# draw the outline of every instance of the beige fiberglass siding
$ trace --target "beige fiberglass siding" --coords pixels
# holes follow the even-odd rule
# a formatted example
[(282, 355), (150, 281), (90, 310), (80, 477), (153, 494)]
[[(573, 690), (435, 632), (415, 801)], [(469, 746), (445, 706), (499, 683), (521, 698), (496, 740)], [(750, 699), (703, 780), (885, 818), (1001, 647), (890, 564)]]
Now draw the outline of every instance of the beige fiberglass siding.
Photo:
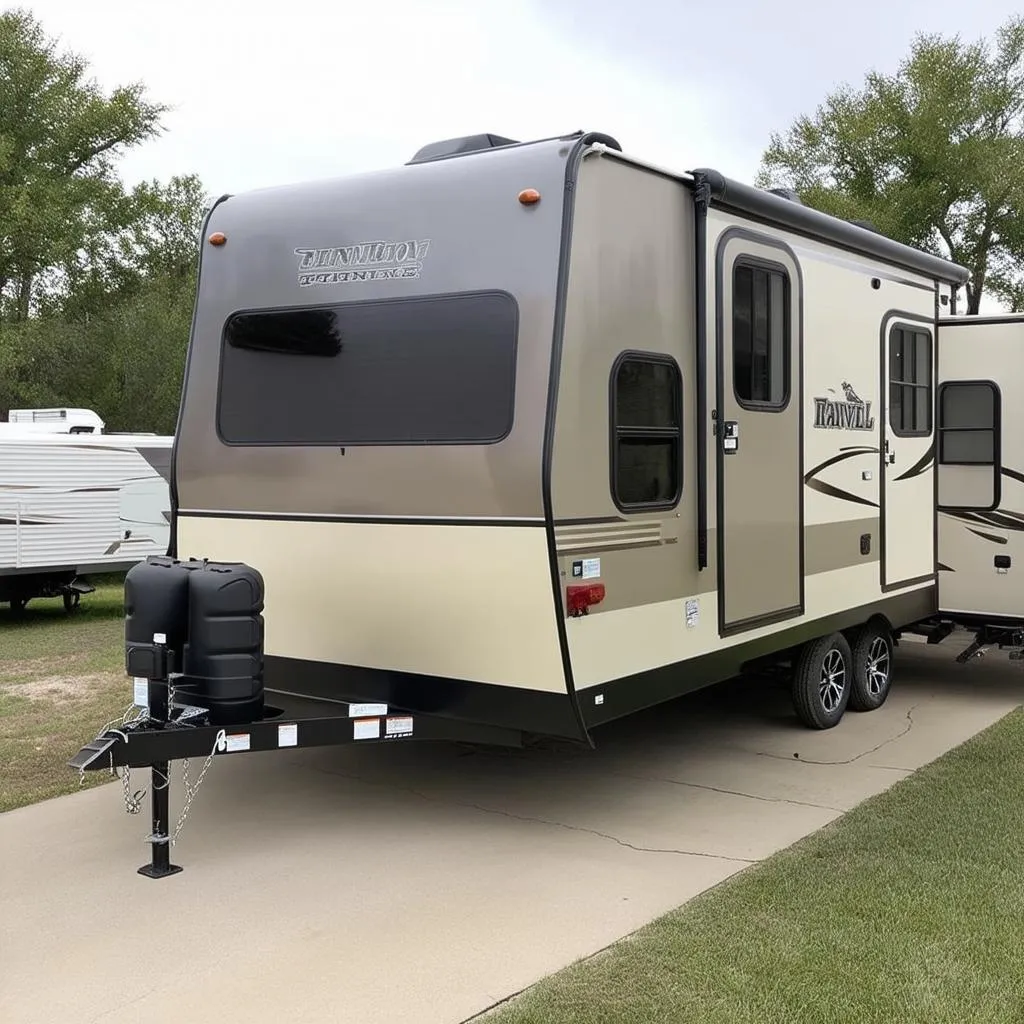
[[(569, 583), (574, 559), (600, 557), (606, 594), (603, 611), (678, 597), (715, 584), (713, 567), (698, 578), (696, 564), (694, 328), (692, 310), (693, 209), (689, 191), (676, 180), (594, 153), (584, 161), (576, 188), (571, 257), (552, 462), (552, 503), (562, 581)], [(683, 392), (682, 497), (677, 507), (653, 513), (623, 514), (613, 501), (610, 483), (611, 421), (611, 376), (616, 359), (626, 350), (670, 356), (680, 367)]]
[[(990, 381), (996, 384), (1000, 394), (997, 441), (998, 465), (938, 465), (939, 508), (938, 529), (939, 607), (946, 612), (1018, 617), (1024, 612), (1024, 385), (1024, 317), (999, 323), (970, 318), (943, 321), (939, 329), (939, 382)], [(995, 563), (997, 556), (1009, 556), (1009, 570), (1000, 573)], [(995, 491), (999, 490), (999, 504), (993, 508)]]
[(213, 551), (219, 560), (240, 561), (258, 567), (266, 580), (266, 652), (268, 656), (368, 667), (555, 692), (566, 691), (555, 620), (545, 530), (534, 527), (468, 527), (415, 524), (226, 520), (184, 517), (178, 522), (179, 550), (185, 557)]
[[(696, 567), (695, 404), (693, 304), (693, 211), (691, 194), (683, 183), (606, 155), (585, 161), (578, 185), (553, 464), (553, 500), (562, 583), (572, 583), (572, 562), (597, 558), (607, 597), (587, 616), (568, 620), (567, 631), (575, 682), (580, 689), (768, 635), (790, 626), (881, 599), (879, 529), (879, 445), (880, 329), (888, 308), (918, 309), (931, 300), (928, 283), (917, 276), (842, 253), (806, 239), (753, 225), (714, 210), (709, 219), (709, 263), (714, 267), (716, 241), (722, 232), (736, 225), (784, 239), (797, 256), (804, 282), (805, 384), (802, 395), (794, 385), (793, 404), (804, 406), (804, 473), (815, 470), (824, 487), (805, 486), (805, 615), (722, 638), (719, 632), (716, 575), (715, 438), (708, 436), (709, 567), (699, 574)], [(612, 502), (609, 484), (609, 379), (615, 358), (625, 349), (668, 353), (678, 360), (683, 378), (683, 493), (677, 508), (652, 514), (624, 515)], [(845, 400), (844, 382), (870, 406), (870, 429), (812, 429), (816, 397)], [(709, 297), (708, 389), (715, 394), (715, 301)], [(867, 556), (859, 552), (863, 534), (872, 537)]]

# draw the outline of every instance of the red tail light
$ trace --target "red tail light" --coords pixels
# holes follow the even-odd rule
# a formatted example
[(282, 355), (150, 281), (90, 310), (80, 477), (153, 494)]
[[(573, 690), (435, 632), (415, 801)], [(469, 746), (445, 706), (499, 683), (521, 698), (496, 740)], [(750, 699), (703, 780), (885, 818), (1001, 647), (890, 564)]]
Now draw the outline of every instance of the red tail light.
[(602, 602), (605, 597), (605, 585), (601, 583), (582, 585), (568, 585), (566, 594), (568, 615), (574, 617), (587, 614), (589, 608)]

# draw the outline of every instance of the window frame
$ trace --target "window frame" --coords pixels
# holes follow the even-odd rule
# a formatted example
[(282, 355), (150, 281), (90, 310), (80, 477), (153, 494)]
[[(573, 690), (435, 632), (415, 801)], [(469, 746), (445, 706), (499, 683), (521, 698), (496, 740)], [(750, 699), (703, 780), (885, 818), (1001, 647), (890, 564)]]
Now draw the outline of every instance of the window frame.
[[(938, 472), (943, 467), (982, 467), (990, 469), (993, 475), (993, 497), (991, 502), (983, 505), (937, 505), (939, 509), (945, 511), (960, 511), (983, 512), (996, 510), (1001, 504), (1002, 463), (1001, 459), (1002, 423), (1001, 390), (993, 379), (964, 379), (944, 381), (938, 386), (936, 393), (936, 466)], [(958, 386), (984, 386), (990, 388), (993, 396), (993, 418), (991, 427), (944, 427), (942, 423), (943, 396), (948, 388)], [(949, 432), (988, 432), (992, 434), (992, 461), (975, 461), (949, 460), (943, 457), (943, 434)]]
[[(887, 384), (886, 397), (888, 427), (895, 436), (903, 438), (922, 438), (931, 437), (936, 428), (936, 381), (935, 348), (933, 331), (920, 324), (912, 325), (897, 321), (890, 327), (886, 349), (886, 364), (885, 368)], [(922, 335), (927, 339), (928, 353), (929, 380), (928, 384), (922, 384), (915, 380), (894, 379), (891, 372), (894, 338), (896, 332), (900, 332), (904, 337)], [(901, 411), (905, 406), (905, 397), (908, 392), (916, 396), (916, 389), (926, 389), (928, 393), (928, 428), (924, 430), (906, 430), (893, 424), (893, 388), (901, 389)], [(914, 371), (916, 374), (916, 347), (915, 345)], [(913, 406), (916, 412), (916, 401)]]
[[(792, 282), (788, 267), (783, 263), (742, 253), (733, 261), (731, 280), (730, 336), (731, 386), (734, 400), (745, 411), (779, 413), (786, 411), (792, 398), (791, 376), (792, 372), (793, 297)], [(737, 290), (736, 283), (737, 271), (745, 268), (751, 270), (760, 270), (779, 275), (783, 283), (783, 326), (782, 353), (783, 397), (780, 402), (751, 400), (741, 398), (736, 388), (736, 322)], [(771, 291), (769, 287), (769, 335), (768, 340), (769, 378), (771, 378), (771, 320), (770, 301)], [(753, 302), (751, 308), (751, 329), (753, 342)]]
[[(684, 455), (683, 450), (684, 382), (681, 368), (674, 357), (666, 353), (630, 349), (619, 353), (612, 365), (609, 381), (610, 493), (615, 507), (625, 514), (670, 510), (679, 505), (684, 489)], [(674, 377), (673, 397), (676, 427), (623, 426), (619, 422), (617, 397), (618, 393), (618, 377), (623, 365), (632, 361), (669, 365)], [(677, 471), (676, 489), (670, 500), (655, 502), (624, 502), (620, 499), (618, 484), (619, 460), (619, 441), (630, 438), (641, 440), (669, 440), (675, 442), (675, 457), (673, 461)]]

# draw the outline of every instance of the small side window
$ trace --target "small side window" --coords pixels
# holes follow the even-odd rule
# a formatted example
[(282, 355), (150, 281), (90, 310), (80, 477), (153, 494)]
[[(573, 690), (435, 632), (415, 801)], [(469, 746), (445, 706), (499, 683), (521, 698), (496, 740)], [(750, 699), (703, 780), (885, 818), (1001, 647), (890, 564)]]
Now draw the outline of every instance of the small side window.
[(612, 423), (611, 483), (613, 500), (622, 511), (638, 511), (671, 508), (678, 502), (682, 487), (681, 425), (682, 421), (682, 378), (677, 364), (667, 356), (642, 353), (626, 353), (619, 357), (612, 371), (611, 403)]
[(893, 329), (889, 344), (889, 370), (890, 392), (889, 421), (894, 434), (904, 437), (927, 436), (932, 433), (932, 340), (929, 332), (903, 327)]
[(1001, 407), (999, 390), (992, 381), (956, 381), (943, 383), (939, 388), (937, 405), (938, 463), (938, 504), (941, 509), (990, 511), (998, 507), (1000, 502), (1000, 429)]
[(998, 392), (991, 382), (949, 382), (941, 386), (939, 394), (939, 462), (944, 465), (975, 466), (995, 466), (998, 460), (997, 443), (997, 422)]
[(735, 396), (741, 406), (761, 411), (780, 411), (789, 401), (789, 385), (790, 285), (788, 276), (782, 269), (738, 262), (733, 271), (733, 325), (732, 329), (733, 381)]

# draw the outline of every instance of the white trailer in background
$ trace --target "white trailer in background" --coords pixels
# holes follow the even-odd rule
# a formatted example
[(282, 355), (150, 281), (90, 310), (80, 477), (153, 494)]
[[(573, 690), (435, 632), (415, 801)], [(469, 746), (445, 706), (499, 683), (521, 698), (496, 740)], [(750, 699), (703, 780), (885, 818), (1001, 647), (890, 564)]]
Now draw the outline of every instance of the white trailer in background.
[(46, 409), (13, 409), (9, 411), (8, 423), (0, 423), (0, 435), (26, 431), (65, 434), (102, 434), (105, 425), (103, 420), (93, 410), (65, 408), (48, 408)]
[(87, 573), (124, 571), (148, 556), (166, 553), (170, 528), (169, 467), (173, 437), (146, 434), (103, 434), (103, 421), (89, 410), (15, 410), (10, 421), (0, 424), (0, 603), (7, 602), (17, 611), (37, 597), (62, 597), (68, 610), (94, 587), (81, 577)]

